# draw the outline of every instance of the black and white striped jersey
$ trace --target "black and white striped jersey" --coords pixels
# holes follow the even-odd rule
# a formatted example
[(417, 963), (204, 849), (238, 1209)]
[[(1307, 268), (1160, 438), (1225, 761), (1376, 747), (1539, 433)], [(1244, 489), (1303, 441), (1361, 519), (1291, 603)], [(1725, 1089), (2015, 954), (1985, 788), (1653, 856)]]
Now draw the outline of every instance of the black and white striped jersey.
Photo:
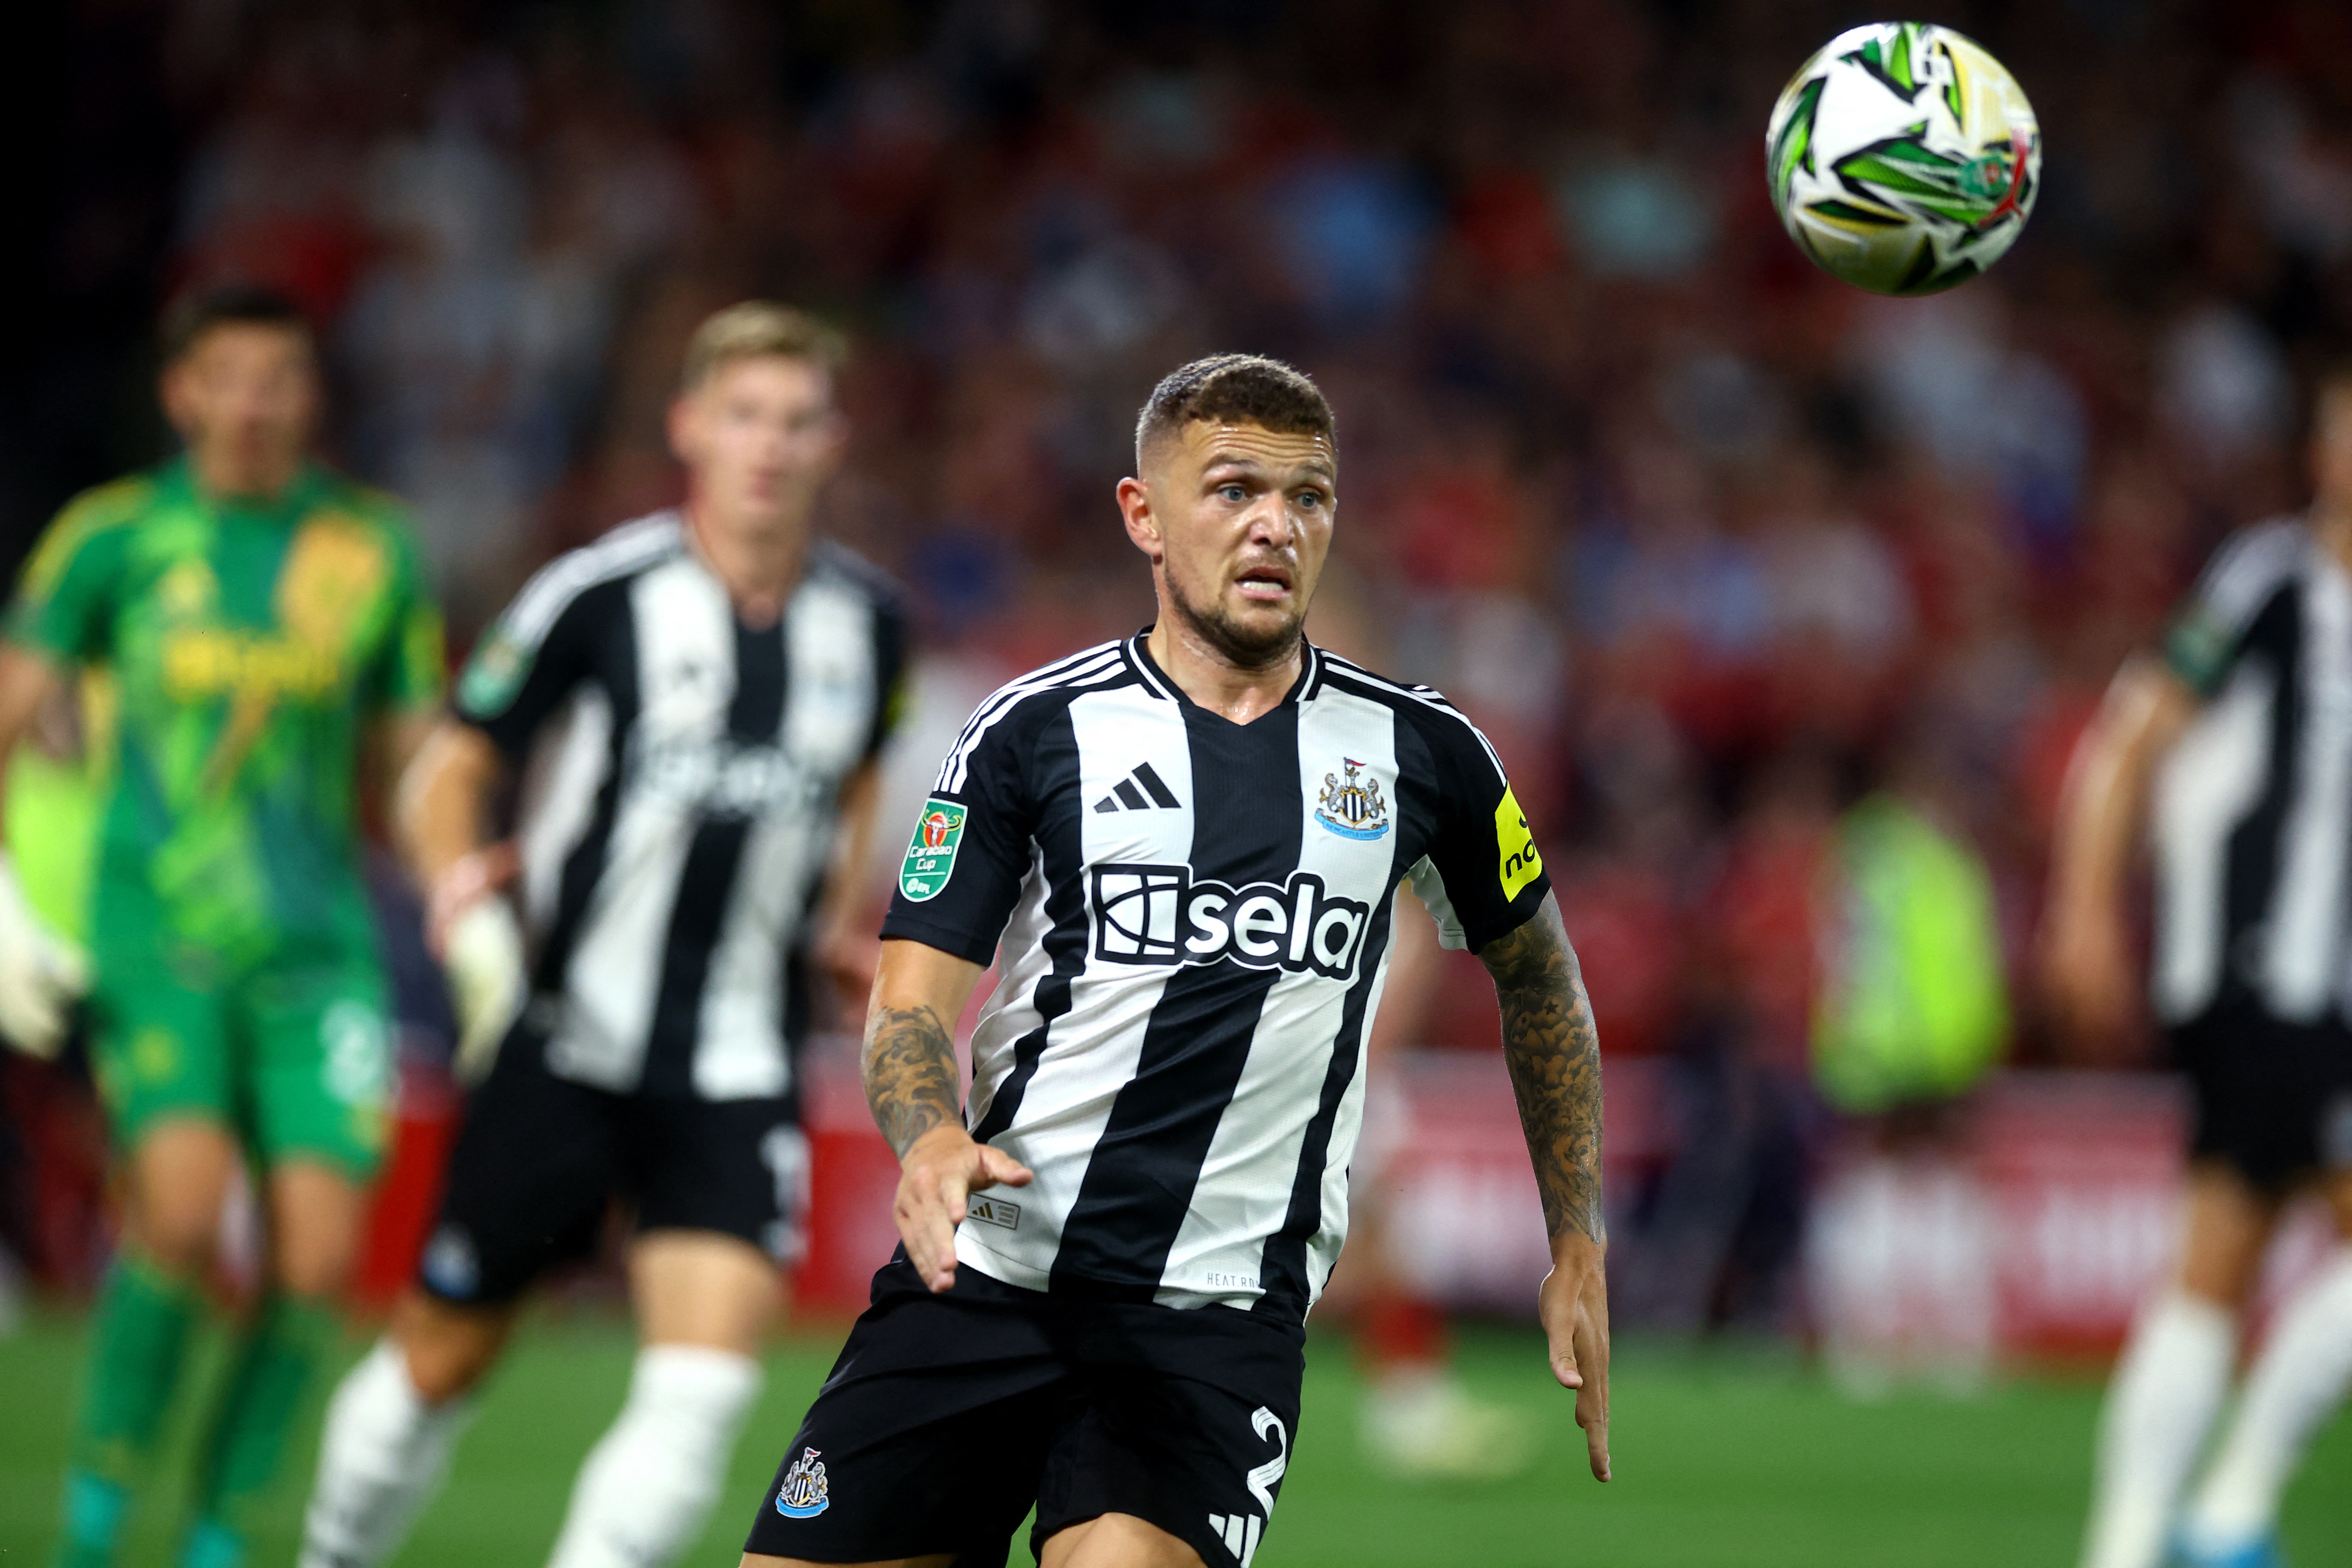
[(2218, 551), (2168, 635), (2166, 662), (2206, 703), (2163, 763), (2153, 787), (2151, 817), (2158, 875), (2153, 994), (2158, 1016), (2170, 1025), (2189, 1022), (2218, 1005), (2250, 1005), (2273, 1017), (2304, 1024), (2345, 1016), (2352, 990), (2352, 943), (2347, 943), (2347, 850), (2352, 850), (2352, 582), (2299, 520), (2278, 520), (2242, 531)]
[(1299, 1321), (1328, 1275), (1346, 1232), (1347, 1173), (1361, 1115), (1360, 1055), (1386, 968), (1392, 894), (1409, 875), (1453, 944), (1480, 947), (1534, 915), (1549, 883), (1496, 756), (1476, 728), (1431, 689), (1395, 684), (1313, 647), (1283, 705), (1240, 726), (1190, 701), (1152, 662), (1140, 635), (1064, 660), (1006, 686), (980, 707), (946, 759), (907, 853), (885, 931), (1001, 968), (975, 1032), (969, 1126), (1034, 1172), (1033, 1185), (976, 1194), (957, 1241), (961, 1262), (1013, 1285), (1193, 1307), (1217, 1303)]
[(533, 1013), (548, 1032), (548, 1065), (560, 1076), (609, 1089), (727, 1100), (782, 1094), (792, 1085), (792, 1047), (804, 1025), (803, 924), (827, 870), (844, 781), (880, 747), (892, 722), (905, 660), (905, 621), (894, 591), (876, 571), (842, 548), (818, 542), (778, 625), (754, 630), (738, 620), (724, 585), (691, 546), (679, 516), (665, 511), (626, 525), (544, 567), (495, 624), (457, 686), (456, 710), (527, 773), (521, 830), (524, 910), (532, 947)]

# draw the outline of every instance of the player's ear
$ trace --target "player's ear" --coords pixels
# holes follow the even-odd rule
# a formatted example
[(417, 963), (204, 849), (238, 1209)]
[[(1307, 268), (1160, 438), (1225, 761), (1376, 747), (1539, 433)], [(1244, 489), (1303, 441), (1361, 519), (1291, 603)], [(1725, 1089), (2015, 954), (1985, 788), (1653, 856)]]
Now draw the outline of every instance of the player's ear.
[(1156, 563), (1162, 560), (1163, 542), (1159, 517), (1152, 505), (1150, 489), (1145, 480), (1130, 476), (1119, 481), (1116, 494), (1128, 535), (1136, 547)]
[(673, 454), (681, 463), (691, 464), (696, 445), (694, 436), (696, 394), (688, 390), (672, 398), (667, 413), (666, 426), (668, 444)]

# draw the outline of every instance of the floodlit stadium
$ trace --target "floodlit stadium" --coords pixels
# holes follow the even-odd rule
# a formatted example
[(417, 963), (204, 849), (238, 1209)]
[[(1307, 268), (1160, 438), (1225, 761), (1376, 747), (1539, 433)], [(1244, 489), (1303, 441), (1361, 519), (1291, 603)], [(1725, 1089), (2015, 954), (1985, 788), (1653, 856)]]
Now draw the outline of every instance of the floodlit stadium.
[(22, 26), (16, 286), (0, 395), (0, 1561), (81, 1568), (1037, 1563), (1045, 1568), (1611, 1563), (1634, 1568), (2279, 1568), (2352, 1554), (2352, 13), (2322, 2), (1968, 6), (1927, 18), (1732, 0), (1212, 4), (115, 0)]

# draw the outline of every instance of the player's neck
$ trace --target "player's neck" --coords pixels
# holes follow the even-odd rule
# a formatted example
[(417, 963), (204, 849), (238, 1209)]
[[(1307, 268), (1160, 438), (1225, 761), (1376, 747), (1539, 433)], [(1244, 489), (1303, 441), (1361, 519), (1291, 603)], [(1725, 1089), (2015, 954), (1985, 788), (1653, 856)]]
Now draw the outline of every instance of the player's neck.
[(299, 476), (302, 464), (299, 455), (289, 460), (256, 463), (231, 458), (211, 457), (197, 448), (189, 451), (189, 471), (198, 492), (213, 500), (269, 506), (284, 499)]
[(2315, 500), (2309, 513), (2312, 534), (2347, 574), (2352, 574), (2352, 500), (2331, 499), (2324, 496)]
[(1234, 723), (1245, 725), (1282, 704), (1297, 681), (1304, 658), (1304, 638), (1295, 641), (1286, 654), (1266, 666), (1248, 666), (1237, 662), (1193, 626), (1162, 604), (1160, 615), (1145, 642), (1152, 659), (1176, 686), (1197, 705)]
[(800, 576), (808, 542), (808, 520), (766, 520), (752, 523), (714, 516), (707, 506), (690, 500), (683, 509), (689, 541), (727, 590), (739, 619), (757, 629), (775, 623)]

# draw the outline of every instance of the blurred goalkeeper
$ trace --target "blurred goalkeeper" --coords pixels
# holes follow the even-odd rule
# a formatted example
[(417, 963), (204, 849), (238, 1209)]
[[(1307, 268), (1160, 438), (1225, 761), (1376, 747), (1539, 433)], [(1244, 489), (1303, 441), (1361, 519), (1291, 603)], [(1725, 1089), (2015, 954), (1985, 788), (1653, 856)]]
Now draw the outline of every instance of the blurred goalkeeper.
[[(2311, 445), (2316, 492), (2309, 513), (2242, 530), (2215, 554), (2157, 656), (2126, 662), (2074, 760), (2055, 843), (2043, 965), (2063, 1019), (2086, 1037), (2116, 1036), (2134, 1014), (2120, 889), (2142, 810), (2154, 828), (2158, 898), (2152, 993), (2196, 1101), (2181, 1251), (2175, 1278), (2141, 1312), (2109, 1387), (2084, 1568), (2153, 1568), (2173, 1552), (2198, 1568), (2272, 1568), (2278, 1500), (2305, 1447), (2352, 1384), (2352, 374), (2337, 373), (2320, 385)], [(2315, 1188), (2332, 1208), (2338, 1243), (2316, 1277), (2284, 1307), (2249, 1373), (2234, 1415), (2187, 1509), (2181, 1499), (2231, 1388), (2242, 1319), (2285, 1202)]]
[[(834, 382), (845, 351), (835, 333), (795, 311), (756, 300), (721, 310), (696, 331), (670, 418), (671, 443), (689, 476), (687, 503), (625, 525), (548, 565), (501, 616), (458, 683), (453, 717), (436, 731), (405, 786), (401, 816), (460, 1017), (462, 1067), (488, 1074), (470, 1095), (437, 1226), (386, 1340), (347, 1377), (332, 1402), (305, 1531), (304, 1568), (375, 1568), (439, 1482), (472, 1390), (497, 1360), (525, 1290), (549, 1267), (593, 1249), (613, 1194), (634, 1205), (628, 1271), (643, 1342), (621, 1415), (587, 1458), (551, 1561), (555, 1568), (657, 1568), (700, 1531), (760, 1382), (759, 1339), (782, 1300), (777, 1268), (798, 1252), (806, 1160), (793, 1064), (819, 973), (863, 997), (880, 944), (853, 931), (882, 744), (897, 710), (905, 637), (895, 592), (858, 558), (810, 534), (814, 504), (845, 449)], [(503, 888), (515, 859), (484, 831), (504, 778), (528, 778), (519, 859), (532, 963)]]
[(0, 1029), (17, 1048), (54, 1055), (76, 1000), (87, 994), (94, 1068), (114, 1136), (122, 1205), (121, 1253), (102, 1291), (68, 1472), (58, 1563), (86, 1568), (112, 1563), (134, 1483), (146, 1479), (210, 1276), (224, 1204), (241, 1163), (258, 1172), (266, 1238), (262, 1295), (238, 1327), (230, 1371), (205, 1444), (184, 1568), (233, 1568), (244, 1559), (247, 1511), (272, 1477), (306, 1383), (335, 1333), (334, 1303), (353, 1256), (363, 1188), (383, 1150), (392, 1086), (384, 991), (356, 848), (355, 799), (363, 766), (394, 778), (441, 697), (443, 636), (397, 507), (307, 459), (322, 398), (310, 328), (289, 302), (241, 289), (196, 298), (168, 322), (161, 394), (185, 455), (78, 498), (54, 523), (30, 560), (0, 651), (0, 762), (74, 666), (108, 668), (118, 689), (117, 753), (99, 839), (87, 960), (42, 926), (0, 857)]

